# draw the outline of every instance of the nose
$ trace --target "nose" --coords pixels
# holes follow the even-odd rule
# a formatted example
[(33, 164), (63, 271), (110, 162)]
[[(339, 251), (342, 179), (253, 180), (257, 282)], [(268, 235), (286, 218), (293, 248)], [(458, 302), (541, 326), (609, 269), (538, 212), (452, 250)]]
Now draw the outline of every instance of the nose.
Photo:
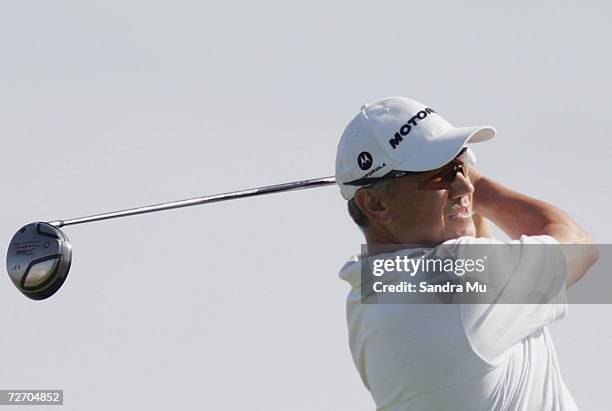
[(451, 199), (459, 198), (470, 195), (474, 192), (474, 187), (470, 180), (468, 176), (465, 176), (462, 172), (458, 172), (455, 177), (449, 188), (449, 195)]

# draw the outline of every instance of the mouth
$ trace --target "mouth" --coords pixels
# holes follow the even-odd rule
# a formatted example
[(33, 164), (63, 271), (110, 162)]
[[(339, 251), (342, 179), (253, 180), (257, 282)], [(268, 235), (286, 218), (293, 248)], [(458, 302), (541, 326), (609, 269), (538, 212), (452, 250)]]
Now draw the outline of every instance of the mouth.
[(470, 208), (471, 207), (465, 207), (459, 206), (461, 207), (453, 207), (452, 212), (452, 214), (449, 214), (448, 217), (450, 219), (466, 219), (471, 218), (473, 214)]

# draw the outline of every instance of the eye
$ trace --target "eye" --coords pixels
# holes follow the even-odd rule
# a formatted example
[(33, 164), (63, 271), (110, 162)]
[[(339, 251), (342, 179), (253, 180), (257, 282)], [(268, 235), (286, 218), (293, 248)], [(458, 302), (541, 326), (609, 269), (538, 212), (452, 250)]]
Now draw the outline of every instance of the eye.
[(458, 166), (458, 170), (456, 170), (466, 177), (470, 176), (469, 175), (470, 168), (469, 165), (463, 163), (459, 163)]
[(441, 172), (440, 175), (443, 180), (448, 183), (452, 183), (455, 179), (458, 172), (462, 173), (465, 177), (465, 169), (463, 164), (457, 161), (454, 161)]
[(448, 189), (450, 185), (454, 178), (454, 172), (447, 170), (442, 170), (424, 182), (421, 186), (422, 189), (429, 190), (441, 190)]

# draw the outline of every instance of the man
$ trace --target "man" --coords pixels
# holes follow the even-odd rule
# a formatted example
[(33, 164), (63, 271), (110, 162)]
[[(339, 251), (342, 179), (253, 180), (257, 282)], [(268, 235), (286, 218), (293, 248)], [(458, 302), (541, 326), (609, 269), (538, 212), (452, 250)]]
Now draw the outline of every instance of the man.
[[(576, 410), (577, 406), (562, 380), (553, 344), (545, 325), (563, 317), (567, 309), (564, 290), (582, 277), (597, 258), (597, 252), (588, 233), (564, 212), (549, 204), (514, 191), (480, 173), (473, 166), (474, 155), (465, 145), (494, 138), (495, 130), (490, 127), (454, 127), (431, 108), (411, 99), (395, 97), (364, 106), (346, 128), (339, 143), (336, 162), (336, 179), (351, 216), (365, 234), (367, 251), (346, 263), (339, 275), (352, 286), (347, 299), (347, 315), (351, 353), (364, 384), (370, 391), (378, 410)], [(507, 293), (513, 280), (520, 278), (548, 290), (554, 290), (555, 276), (561, 273), (563, 278), (550, 304), (388, 304), (366, 290), (372, 275), (364, 277), (361, 262), (377, 256), (375, 246), (383, 244), (403, 245), (400, 249), (383, 255), (389, 259), (428, 255), (445, 246), (458, 256), (471, 244), (497, 246), (487, 265), (487, 278), (497, 281), (501, 293)], [(506, 243), (485, 237), (483, 218), (489, 219), (512, 239)], [(560, 244), (585, 244), (577, 251), (562, 250)], [(395, 277), (389, 276), (391, 283), (405, 278)], [(429, 273), (419, 272), (418, 276), (426, 279)]]

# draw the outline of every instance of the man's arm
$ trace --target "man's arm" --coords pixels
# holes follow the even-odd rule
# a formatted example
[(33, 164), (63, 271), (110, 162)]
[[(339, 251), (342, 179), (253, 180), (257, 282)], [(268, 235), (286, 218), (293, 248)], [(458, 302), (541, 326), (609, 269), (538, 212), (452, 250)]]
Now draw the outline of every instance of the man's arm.
[(492, 238), (488, 222), (485, 218), (478, 214), (473, 214), (473, 220), (476, 231), (476, 237), (483, 238), (481, 237), (488, 238)]
[(522, 235), (548, 235), (554, 238), (562, 244), (576, 244), (582, 246), (562, 247), (565, 255), (567, 268), (566, 281), (567, 288), (578, 281), (597, 260), (598, 256), (598, 251), (589, 233), (568, 215), (555, 206), (512, 190), (498, 182), (480, 173), (474, 169), (470, 169), (470, 177), (475, 188), (473, 204), (473, 208), (476, 213), (489, 219), (507, 234), (511, 239), (518, 239)]

